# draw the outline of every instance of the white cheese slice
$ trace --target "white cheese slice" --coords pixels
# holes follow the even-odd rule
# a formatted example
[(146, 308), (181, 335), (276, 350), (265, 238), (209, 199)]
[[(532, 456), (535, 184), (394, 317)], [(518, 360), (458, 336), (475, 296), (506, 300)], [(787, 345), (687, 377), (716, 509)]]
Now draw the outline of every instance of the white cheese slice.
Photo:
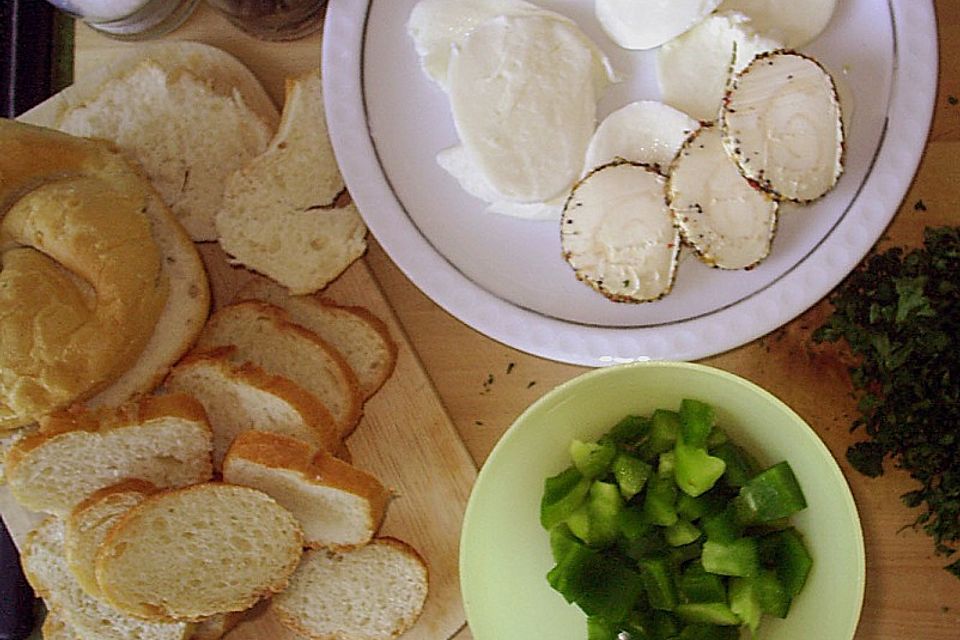
[(753, 188), (742, 176), (723, 146), (722, 133), (718, 127), (708, 125), (700, 129), (688, 139), (671, 166), (667, 186), (667, 194), (672, 212), (685, 240), (694, 248), (701, 259), (712, 266), (727, 269), (751, 268), (768, 255), (776, 226), (778, 203), (767, 195)]
[(560, 217), (565, 199), (565, 195), (546, 202), (520, 203), (506, 201), (490, 184), (470, 159), (462, 145), (442, 150), (437, 156), (438, 165), (454, 178), (467, 193), (487, 203), (486, 211), (491, 213), (531, 220), (556, 220)]
[(419, 0), (411, 12), (406, 26), (413, 41), (424, 73), (442, 87), (447, 89), (447, 73), (452, 48), (461, 45), (473, 29), (484, 22), (497, 16), (518, 15), (547, 15), (562, 19), (567, 19), (560, 15), (546, 10), (523, 0)]
[(837, 5), (837, 0), (724, 0), (719, 10), (738, 11), (750, 17), (756, 29), (768, 36), (782, 42), (789, 48), (799, 48), (814, 40), (828, 25)]
[(696, 25), (718, 7), (721, 0), (595, 0), (595, 14), (601, 25), (614, 42), (623, 48), (644, 50), (657, 47), (680, 35)]
[(794, 52), (774, 52), (760, 55), (740, 74), (734, 78), (721, 115), (725, 147), (736, 162), (742, 174), (762, 189), (781, 199), (804, 203), (817, 199), (833, 188), (843, 171), (844, 135), (839, 101), (832, 77), (812, 58)]
[(629, 104), (608, 115), (597, 128), (587, 149), (583, 174), (617, 158), (650, 165), (655, 165), (665, 170), (689, 135), (699, 127), (699, 122), (680, 111), (658, 101), (638, 101)]
[(748, 18), (742, 14), (729, 12), (712, 15), (686, 33), (662, 46), (657, 53), (657, 75), (663, 101), (700, 120), (713, 121), (717, 119), (732, 67), (734, 73), (741, 71), (759, 53), (782, 48), (782, 44), (775, 40), (758, 35), (752, 27)]
[(606, 165), (593, 172), (576, 185), (566, 203), (561, 221), (561, 241), (564, 257), (573, 268), (578, 278), (612, 300), (620, 302), (639, 302), (655, 300), (669, 293), (674, 280), (680, 244), (680, 238), (665, 200), (664, 188), (665, 178), (650, 166), (625, 162)]
[(578, 28), (566, 22), (542, 16), (501, 16), (487, 21), (473, 29), (462, 45), (454, 49), (449, 68), (449, 95), (455, 124), (460, 138), (469, 156), (495, 190), (507, 200), (519, 202), (534, 202), (547, 200), (568, 189), (579, 175), (584, 155), (596, 123), (597, 79), (597, 61), (594, 51)]

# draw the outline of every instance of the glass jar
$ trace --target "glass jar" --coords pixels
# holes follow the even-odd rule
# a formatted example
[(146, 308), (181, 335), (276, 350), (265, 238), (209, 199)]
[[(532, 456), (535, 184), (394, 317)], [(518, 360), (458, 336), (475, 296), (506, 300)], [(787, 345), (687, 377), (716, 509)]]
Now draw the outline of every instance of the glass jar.
[(232, 23), (243, 31), (257, 38), (274, 41), (293, 40), (312, 34), (320, 29), (327, 0), (207, 0), (208, 4), (229, 19)]
[(53, 5), (84, 22), (94, 29), (112, 37), (127, 40), (142, 40), (162, 36), (179, 27), (193, 11), (199, 0), (47, 0)]

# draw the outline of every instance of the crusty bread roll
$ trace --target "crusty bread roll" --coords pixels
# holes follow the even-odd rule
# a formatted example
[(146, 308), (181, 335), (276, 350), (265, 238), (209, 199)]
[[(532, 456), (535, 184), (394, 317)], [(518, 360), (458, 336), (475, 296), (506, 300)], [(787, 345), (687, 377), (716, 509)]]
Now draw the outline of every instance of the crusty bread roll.
[(118, 404), (152, 388), (193, 343), (209, 311), (209, 285), (198, 252), (143, 175), (107, 144), (7, 120), (0, 120), (0, 199), (2, 271), (0, 275), (0, 335), (5, 336), (0, 357), (0, 429), (22, 426), (79, 400), (95, 404)]
[(38, 432), (17, 441), (8, 451), (5, 462), (7, 483), (15, 499), (24, 507), (65, 517), (75, 506), (95, 491), (127, 478), (144, 479), (159, 487), (183, 486), (208, 480), (212, 473), (210, 454), (212, 447), (212, 434), (201, 405), (191, 397), (182, 394), (147, 398), (115, 409), (58, 413), (44, 419)]
[(343, 461), (324, 451), (319, 451), (296, 439), (274, 433), (249, 431), (239, 435), (230, 447), (223, 465), (223, 479), (228, 482), (256, 488), (268, 494), (293, 513), (303, 527), (305, 546), (343, 549), (361, 546), (370, 541), (382, 522), (391, 494), (376, 477)]
[(344, 187), (327, 133), (319, 72), (314, 71), (288, 82), (281, 124), (268, 149), (229, 177), (224, 193), (222, 208), (217, 212), (215, 223), (221, 246), (236, 262), (276, 280), (296, 294), (312, 293), (325, 287), (366, 250), (366, 228), (355, 205), (335, 206), (335, 198)]
[(265, 279), (259, 278), (251, 281), (237, 293), (236, 300), (253, 299), (263, 301), (284, 309), (293, 322), (315, 333), (341, 353), (356, 375), (361, 395), (368, 400), (382, 385), (393, 371), (396, 361), (398, 349), (385, 323), (365, 308), (353, 306), (343, 306), (312, 295), (294, 296), (281, 286)]
[(302, 532), (293, 515), (265, 494), (255, 489), (220, 483), (206, 483), (154, 494), (123, 516), (111, 529), (98, 551), (96, 562), (96, 578), (106, 601), (123, 612), (154, 620), (197, 620), (220, 613), (246, 610), (259, 600), (284, 589), (302, 554)]
[(268, 606), (278, 621), (303, 637), (318, 640), (393, 640), (411, 627), (421, 614), (428, 591), (428, 572), (425, 564), (417, 552), (405, 542), (391, 538), (379, 538), (362, 547), (342, 553), (314, 550), (306, 552), (287, 589), (273, 598)]
[(291, 322), (283, 309), (262, 302), (247, 301), (224, 306), (212, 315), (197, 341), (197, 350), (208, 350), (225, 346), (236, 347), (230, 353), (231, 360), (241, 364), (250, 362), (270, 374), (287, 378), (318, 398), (331, 411), (341, 437), (349, 435), (357, 424), (362, 410), (362, 401), (356, 377), (341, 354), (312, 332)]
[(209, 352), (189, 355), (173, 369), (163, 385), (168, 392), (190, 394), (203, 405), (213, 430), (213, 463), (215, 469), (220, 470), (225, 454), (237, 435), (246, 430), (255, 430), (282, 433), (308, 443), (313, 447), (333, 452), (339, 450), (341, 443), (335, 422), (327, 408), (314, 396), (284, 377), (268, 374), (252, 363), (236, 364), (229, 359), (234, 347), (225, 347)]

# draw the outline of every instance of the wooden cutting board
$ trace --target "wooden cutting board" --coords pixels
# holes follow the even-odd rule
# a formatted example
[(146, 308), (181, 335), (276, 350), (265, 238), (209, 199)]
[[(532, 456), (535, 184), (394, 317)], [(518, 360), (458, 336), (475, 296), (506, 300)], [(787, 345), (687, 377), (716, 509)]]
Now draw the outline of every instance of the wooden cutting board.
[[(422, 615), (415, 626), (403, 636), (405, 640), (442, 640), (453, 637), (466, 626), (459, 588), (458, 559), (459, 537), (465, 506), (476, 475), (476, 467), (440, 401), (438, 395), (365, 261), (361, 258), (322, 293), (340, 304), (364, 306), (386, 323), (399, 348), (396, 369), (381, 389), (365, 404), (363, 420), (347, 442), (355, 465), (375, 475), (398, 496), (391, 504), (380, 533), (402, 539), (415, 547), (427, 562), (429, 573), (429, 595)], [(228, 303), (239, 288), (255, 275), (243, 269), (231, 267), (216, 243), (197, 244), (208, 270), (215, 307)], [(229, 640), (283, 640), (296, 637), (263, 613), (262, 606), (228, 635)], [(0, 513), (18, 546), (40, 516), (23, 510), (11, 497), (8, 490), (0, 486)], [(52, 99), (20, 117), (25, 121), (44, 125)]]

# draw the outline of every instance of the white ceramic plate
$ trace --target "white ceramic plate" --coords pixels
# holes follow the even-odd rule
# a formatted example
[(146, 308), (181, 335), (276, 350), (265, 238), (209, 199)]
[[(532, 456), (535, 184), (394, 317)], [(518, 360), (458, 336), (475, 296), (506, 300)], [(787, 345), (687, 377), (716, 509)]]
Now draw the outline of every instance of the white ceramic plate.
[[(591, 366), (650, 359), (693, 360), (737, 347), (784, 324), (826, 295), (862, 258), (882, 234), (907, 191), (924, 148), (932, 114), (937, 74), (936, 24), (932, 0), (841, 0), (829, 28), (804, 50), (824, 63), (852, 99), (852, 123), (847, 138), (847, 170), (836, 190), (812, 206), (783, 210), (770, 258), (752, 271), (734, 272), (709, 269), (690, 256), (681, 263), (673, 292), (661, 301), (637, 305), (612, 303), (577, 280), (561, 256), (558, 224), (485, 214), (484, 203), (470, 196), (436, 164), (436, 153), (458, 142), (446, 96), (422, 72), (405, 24), (415, 0), (331, 0), (326, 17), (322, 59), (327, 118), (334, 148), (347, 184), (374, 235), (400, 269), (435, 302), (466, 324), (507, 345), (545, 358)], [(653, 52), (623, 51), (604, 35), (587, 0), (539, 0), (537, 4), (570, 16), (605, 51), (626, 80), (605, 91), (599, 106), (600, 117), (635, 99), (658, 99)]]

